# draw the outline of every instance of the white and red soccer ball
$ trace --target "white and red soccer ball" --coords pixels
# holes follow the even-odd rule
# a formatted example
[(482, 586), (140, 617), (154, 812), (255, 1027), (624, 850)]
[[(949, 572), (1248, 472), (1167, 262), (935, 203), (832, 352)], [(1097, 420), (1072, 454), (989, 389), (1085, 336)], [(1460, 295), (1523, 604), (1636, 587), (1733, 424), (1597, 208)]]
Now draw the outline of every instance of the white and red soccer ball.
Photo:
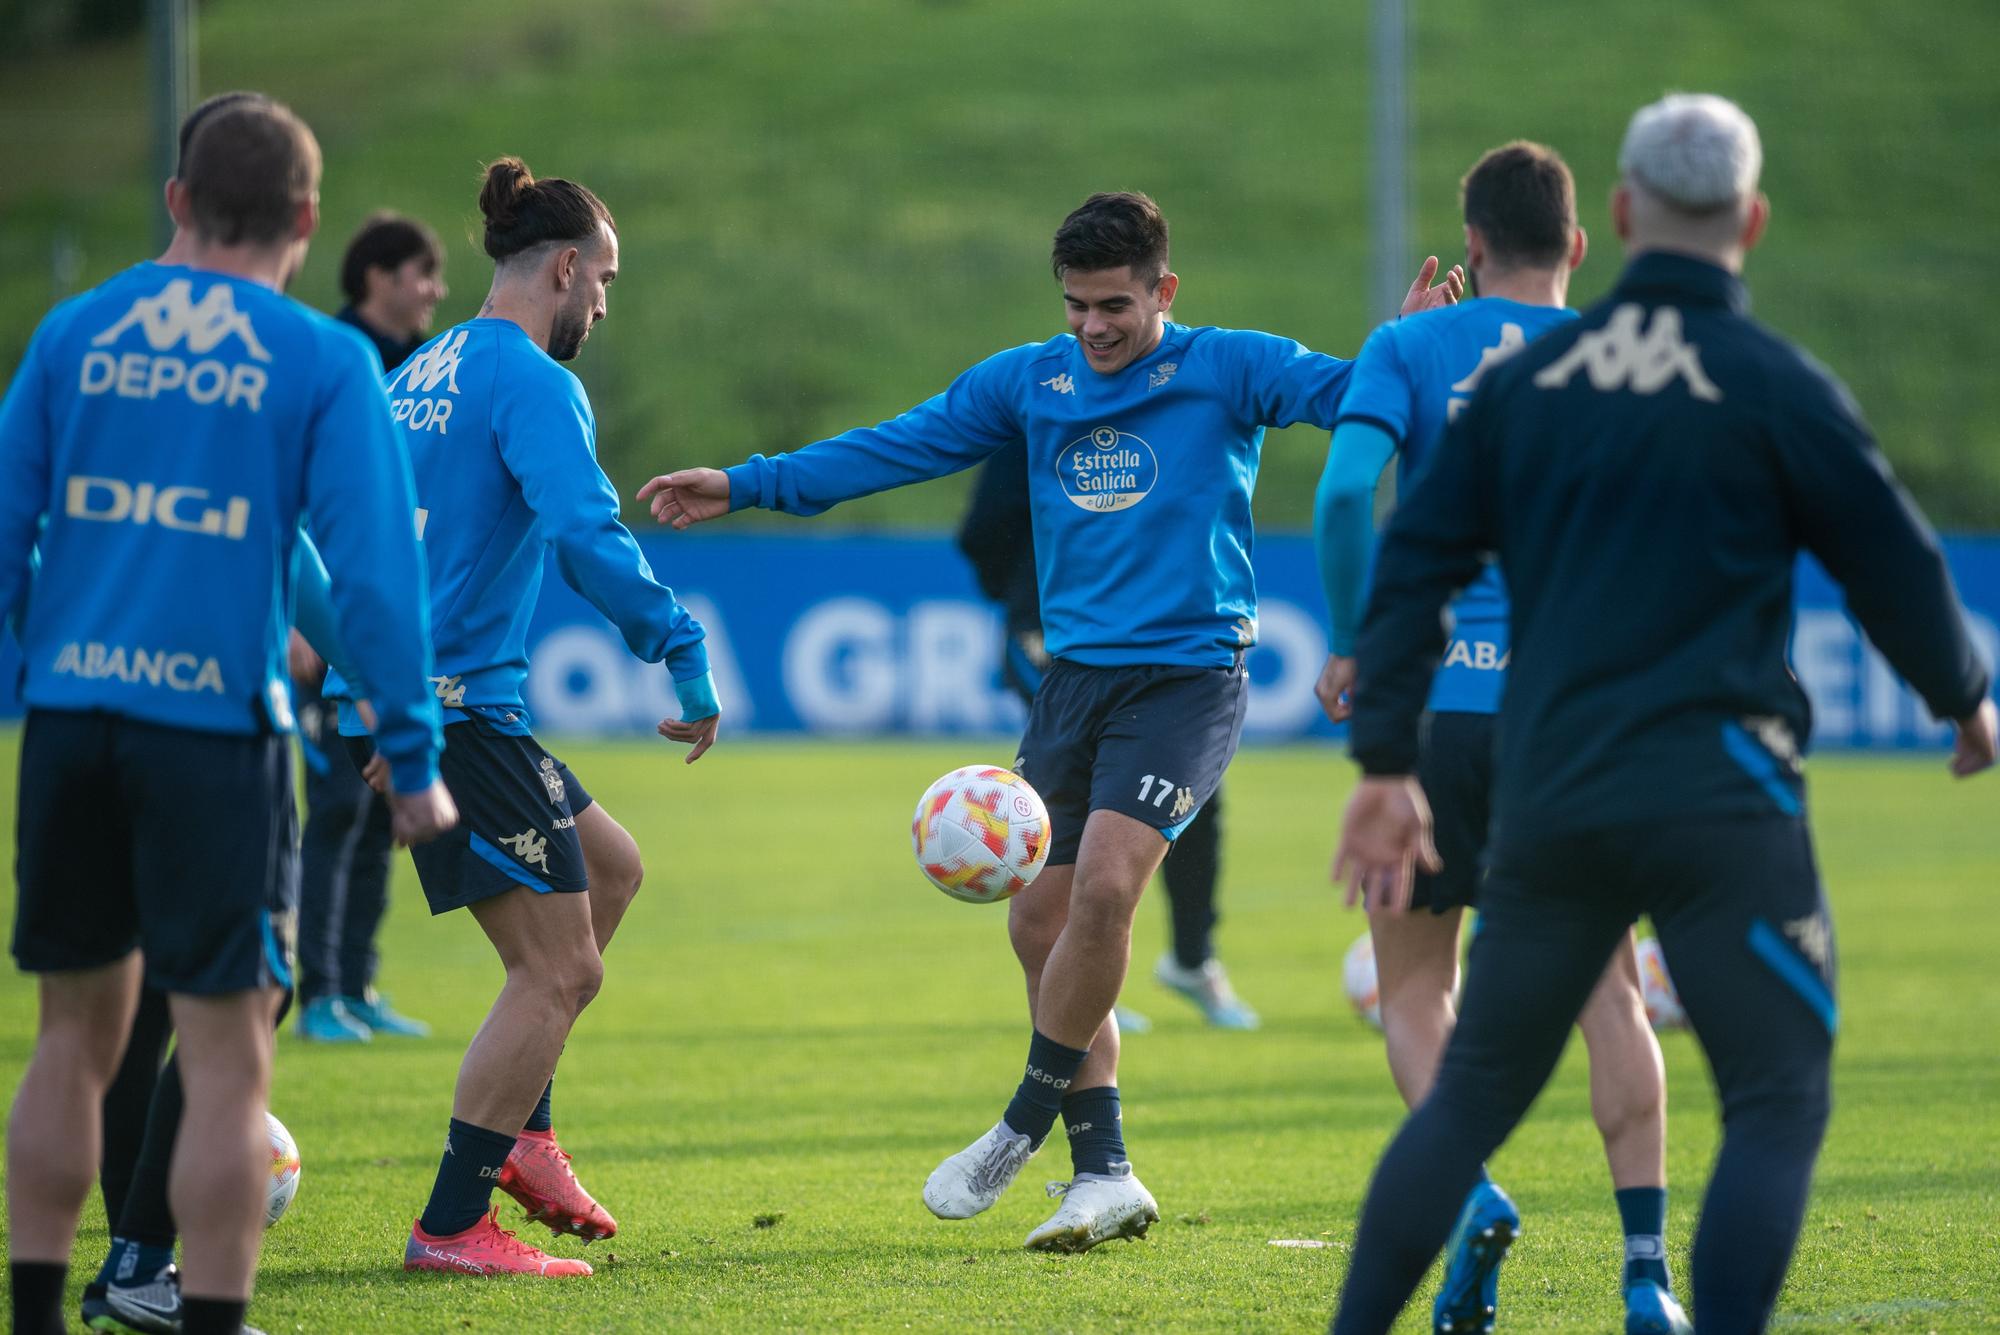
[(1685, 1028), (1689, 1023), (1667, 968), (1663, 951), (1657, 938), (1649, 937), (1638, 940), (1636, 950), (1641, 993), (1649, 1022), (1656, 1031)]
[(1349, 1001), (1359, 1016), (1379, 1030), (1382, 1024), (1377, 968), (1370, 933), (1364, 932), (1350, 947), (1344, 957), (1342, 971), (1344, 990)]
[(267, 1111), (266, 1126), (270, 1157), (270, 1176), (267, 1191), (266, 1229), (271, 1227), (283, 1216), (297, 1194), (301, 1173), (301, 1160), (295, 1141), (282, 1123)]
[(911, 831), (917, 864), (932, 884), (949, 896), (966, 902), (985, 903), (1006, 899), (1031, 883), (1045, 864), (1051, 840), (1051, 822), (1041, 798), (1026, 781), (1009, 770), (989, 765), (973, 765), (954, 770), (932, 783), (918, 803)]

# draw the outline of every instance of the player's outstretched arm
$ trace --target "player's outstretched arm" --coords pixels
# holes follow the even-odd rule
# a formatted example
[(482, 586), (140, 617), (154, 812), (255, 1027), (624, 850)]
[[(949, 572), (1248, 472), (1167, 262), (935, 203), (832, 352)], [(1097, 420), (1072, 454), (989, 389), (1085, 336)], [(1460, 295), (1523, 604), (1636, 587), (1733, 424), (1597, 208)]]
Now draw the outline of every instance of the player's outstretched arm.
[(1456, 303), (1462, 297), (1465, 286), (1465, 275), (1461, 266), (1454, 264), (1434, 286), (1431, 281), (1437, 274), (1441, 263), (1437, 256), (1429, 256), (1425, 260), (1402, 305), (1398, 315), (1407, 315)]
[(654, 519), (678, 530), (725, 515), (730, 511), (730, 486), (727, 474), (717, 469), (695, 468), (654, 477), (638, 490), (637, 499), (649, 503)]

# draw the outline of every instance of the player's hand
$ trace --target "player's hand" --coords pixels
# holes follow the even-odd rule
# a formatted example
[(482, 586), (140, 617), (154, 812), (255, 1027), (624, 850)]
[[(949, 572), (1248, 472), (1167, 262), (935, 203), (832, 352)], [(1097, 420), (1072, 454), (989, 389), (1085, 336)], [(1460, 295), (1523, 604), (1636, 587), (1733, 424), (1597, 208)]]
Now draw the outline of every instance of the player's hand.
[(434, 839), (458, 824), (459, 814), (453, 799), (442, 781), (434, 781), (426, 788), (413, 794), (389, 793), (392, 827), (392, 837), (396, 845), (405, 847)]
[(1996, 753), (2000, 751), (2000, 716), (1992, 699), (1983, 701), (1971, 716), (1956, 722), (1956, 736), (1950, 770), (1955, 777), (1964, 778), (1993, 766), (1996, 762)]
[(390, 769), (387, 759), (376, 751), (361, 769), (361, 777), (376, 794), (387, 796), (391, 795)]
[(292, 629), (289, 636), (287, 651), (287, 662), (289, 677), (300, 687), (318, 690), (324, 679), (327, 669), (326, 663), (297, 630)]
[(1465, 275), (1461, 266), (1455, 264), (1447, 271), (1443, 280), (1432, 286), (1431, 281), (1437, 273), (1441, 263), (1435, 255), (1425, 260), (1407, 294), (1399, 314), (1404, 315), (1455, 304), (1462, 297), (1465, 286)]
[(716, 469), (696, 468), (654, 477), (638, 491), (637, 499), (649, 502), (655, 521), (680, 529), (728, 514), (730, 507), (729, 481), (726, 474)]
[(1329, 722), (1340, 723), (1352, 715), (1353, 707), (1348, 695), (1356, 680), (1356, 659), (1330, 654), (1314, 687), (1314, 692)]
[(1434, 874), (1443, 868), (1432, 839), (1431, 814), (1424, 793), (1414, 776), (1396, 777), (1363, 777), (1349, 801), (1331, 875), (1332, 884), (1348, 883), (1345, 902), (1350, 909), (1358, 904), (1370, 911), (1404, 912), (1410, 905), (1415, 867)]
[(714, 743), (718, 735), (720, 713), (693, 720), (662, 720), (657, 727), (658, 734), (672, 741), (693, 744), (683, 763), (690, 764), (699, 759)]

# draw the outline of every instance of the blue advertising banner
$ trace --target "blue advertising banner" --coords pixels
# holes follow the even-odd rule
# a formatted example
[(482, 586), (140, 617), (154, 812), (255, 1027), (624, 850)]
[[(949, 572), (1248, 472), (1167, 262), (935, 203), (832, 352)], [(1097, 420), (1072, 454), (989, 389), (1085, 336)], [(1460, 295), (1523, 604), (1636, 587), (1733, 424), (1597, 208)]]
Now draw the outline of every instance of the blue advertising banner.
[[(656, 569), (708, 628), (710, 650), (728, 728), (769, 733), (991, 735), (1018, 731), (1024, 711), (998, 680), (1001, 626), (951, 541), (943, 536), (719, 534), (706, 532), (641, 539)], [(650, 734), (655, 722), (678, 713), (663, 667), (637, 662), (595, 610), (565, 585), (551, 564), (531, 631), (528, 703), (540, 730), (553, 734)], [(1948, 736), (1859, 635), (1825, 573), (1804, 559), (1798, 577), (1792, 661), (1813, 702), (1816, 747), (1902, 749), (1940, 745)], [(1260, 643), (1251, 656), (1252, 687), (1246, 732), (1262, 741), (1331, 734), (1310, 690), (1326, 657), (1322, 601), (1308, 537), (1268, 534), (1256, 543)], [(1959, 538), (1947, 542), (1948, 555), (1978, 637), (1989, 657), (2000, 651), (2000, 538)], [(9, 636), (0, 663), (0, 713), (17, 714), (18, 651)]]

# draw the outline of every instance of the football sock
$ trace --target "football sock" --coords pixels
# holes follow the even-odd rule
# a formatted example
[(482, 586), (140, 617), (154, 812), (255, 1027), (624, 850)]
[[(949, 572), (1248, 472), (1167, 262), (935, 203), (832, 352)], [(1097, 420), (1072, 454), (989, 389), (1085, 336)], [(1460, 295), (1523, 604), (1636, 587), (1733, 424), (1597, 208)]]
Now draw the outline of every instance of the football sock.
[(1182, 969), (1197, 970), (1213, 955), (1212, 932), (1216, 922), (1215, 900), (1219, 867), (1221, 794), (1219, 790), (1174, 842), (1162, 868), (1170, 911), (1172, 955)]
[(1003, 1115), (1004, 1122), (1018, 1134), (1026, 1136), (1038, 1147), (1047, 1137), (1061, 1109), (1062, 1100), (1081, 1065), (1088, 1055), (1088, 1050), (1071, 1048), (1046, 1037), (1038, 1029), (1033, 1032), (1024, 1078)]
[(1664, 1187), (1634, 1187), (1616, 1191), (1615, 1195), (1625, 1235), (1626, 1258), (1621, 1287), (1643, 1280), (1649, 1280), (1665, 1288), (1671, 1287), (1664, 1242), (1666, 1191)]
[(523, 1130), (545, 1132), (552, 1130), (552, 1117), (551, 1106), (553, 1083), (552, 1078), (545, 1087), (536, 1107), (527, 1120)]
[(132, 1245), (129, 1239), (114, 1235), (111, 1239), (105, 1259), (92, 1282), (92, 1286), (100, 1288), (109, 1284), (116, 1276), (125, 1253)]
[(452, 1117), (449, 1122), (446, 1145), (432, 1192), (419, 1223), (425, 1232), (436, 1238), (457, 1234), (473, 1226), (486, 1212), (501, 1168), (515, 1144), (517, 1137), (478, 1127)]
[(240, 1335), (244, 1328), (244, 1322), (248, 1301), (185, 1296), (183, 1300), (182, 1329), (185, 1335)]
[(1126, 1159), (1119, 1094), (1116, 1086), (1100, 1086), (1068, 1094), (1062, 1101), (1061, 1112), (1069, 1139), (1074, 1174), (1109, 1174), (1112, 1165)]
[(63, 1335), (65, 1328), (62, 1307), (67, 1268), (64, 1263), (10, 1261), (12, 1330), (19, 1335)]
[(98, 1277), (98, 1283), (133, 1285), (149, 1282), (174, 1260), (174, 1248), (171, 1242), (164, 1246), (148, 1244), (121, 1236), (114, 1236), (105, 1264)]

